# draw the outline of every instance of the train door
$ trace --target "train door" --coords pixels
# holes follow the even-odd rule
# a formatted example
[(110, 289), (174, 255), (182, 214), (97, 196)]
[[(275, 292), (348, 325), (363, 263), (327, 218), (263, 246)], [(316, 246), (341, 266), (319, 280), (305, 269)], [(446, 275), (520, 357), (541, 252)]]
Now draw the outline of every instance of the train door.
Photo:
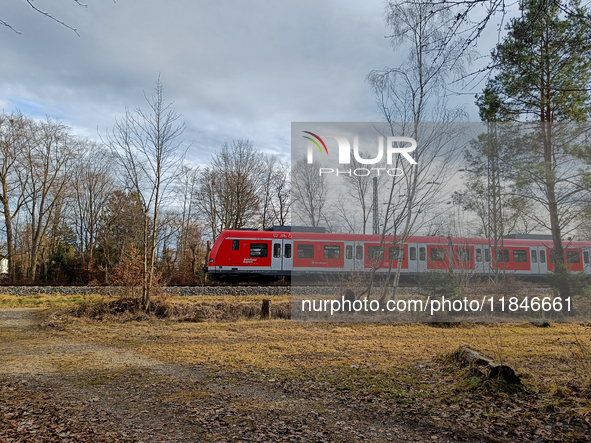
[(531, 271), (532, 274), (540, 274), (540, 260), (538, 247), (533, 246), (529, 248)]
[(588, 276), (591, 275), (591, 248), (584, 248), (583, 251), (583, 261), (584, 271)]
[(480, 275), (484, 275), (488, 273), (488, 265), (486, 261), (486, 257), (485, 257), (487, 245), (481, 244), (477, 244), (474, 248), (474, 259), (475, 261), (474, 266), (475, 266), (474, 270), (475, 274)]
[(243, 256), (248, 249), (249, 243), (245, 241), (241, 241), (240, 239), (226, 239), (222, 245), (227, 248), (227, 242), (231, 242), (231, 253), (227, 254), (228, 258), (228, 265), (232, 267), (237, 266), (241, 266), (243, 262)]
[(418, 258), (417, 265), (417, 272), (420, 274), (427, 272), (427, 248), (425, 243), (419, 243), (421, 244), (417, 244), (417, 260)]
[(547, 249), (544, 247), (532, 247), (532, 250), (537, 250), (538, 267), (537, 267), (539, 275), (546, 275), (548, 271), (548, 265), (547, 261), (548, 261)]
[(355, 270), (355, 243), (351, 241), (346, 241), (344, 244), (345, 251), (344, 252), (344, 265), (343, 270), (349, 272)]
[(358, 272), (365, 272), (364, 255), (364, 244), (362, 241), (358, 241), (353, 245), (355, 246), (354, 255), (354, 270)]
[(283, 239), (273, 239), (272, 244), (272, 250), (271, 271), (281, 271), (283, 262)]
[(408, 268), (408, 274), (413, 275), (418, 273), (418, 243), (409, 243), (408, 246), (409, 255)]
[(293, 260), (292, 253), (292, 240), (277, 239), (273, 239), (272, 254), (271, 270), (275, 271), (290, 270), (292, 269)]
[(292, 240), (283, 240), (283, 248), (282, 269), (285, 270), (290, 271), (292, 270), (293, 260), (292, 248), (293, 248), (292, 244)]

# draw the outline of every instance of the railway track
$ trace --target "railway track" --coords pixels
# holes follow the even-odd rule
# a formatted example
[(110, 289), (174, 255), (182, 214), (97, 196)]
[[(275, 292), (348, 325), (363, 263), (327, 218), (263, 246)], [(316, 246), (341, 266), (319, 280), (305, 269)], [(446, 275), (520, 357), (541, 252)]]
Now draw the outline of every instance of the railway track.
[[(178, 286), (170, 286), (162, 287), (163, 291), (171, 295), (190, 296), (219, 296), (223, 297), (242, 296), (263, 296), (267, 297), (282, 296), (288, 296), (292, 294), (292, 288), (290, 284), (272, 285), (240, 284), (208, 284), (206, 285)], [(35, 296), (41, 294), (52, 296), (56, 295), (69, 296), (80, 296), (96, 294), (109, 294), (116, 295), (119, 291), (109, 286), (65, 285), (30, 285), (26, 284), (14, 285), (2, 284), (0, 288), (0, 294), (14, 296)], [(303, 295), (315, 295), (320, 294), (341, 296), (344, 292), (344, 288), (337, 285), (315, 284), (316, 285), (297, 286), (297, 293)], [(416, 294), (417, 285), (405, 284), (399, 287), (398, 291), (399, 295), (409, 295)], [(545, 293), (550, 290), (547, 284), (529, 285), (529, 290), (538, 293)]]

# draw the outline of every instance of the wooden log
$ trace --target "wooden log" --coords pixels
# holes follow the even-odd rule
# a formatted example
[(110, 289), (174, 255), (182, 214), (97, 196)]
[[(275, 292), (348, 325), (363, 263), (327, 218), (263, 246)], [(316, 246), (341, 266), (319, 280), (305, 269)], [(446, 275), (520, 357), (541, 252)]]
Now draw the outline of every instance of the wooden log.
[(269, 319), (270, 317), (270, 299), (264, 299), (262, 300), (261, 317), (263, 319)]
[(551, 326), (550, 322), (545, 319), (535, 319), (530, 321), (531, 324), (537, 327), (543, 327), (541, 328), (549, 327)]
[(512, 368), (497, 361), (491, 357), (481, 353), (464, 345), (459, 347), (453, 354), (452, 358), (456, 361), (466, 366), (470, 365), (482, 372), (487, 379), (501, 379), (509, 384), (521, 385), (521, 381)]

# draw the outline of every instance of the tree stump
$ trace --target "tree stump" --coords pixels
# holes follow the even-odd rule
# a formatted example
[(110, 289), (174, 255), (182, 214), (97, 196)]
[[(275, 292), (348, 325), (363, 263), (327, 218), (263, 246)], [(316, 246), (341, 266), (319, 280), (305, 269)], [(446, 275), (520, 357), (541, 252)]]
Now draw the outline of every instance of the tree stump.
[(268, 299), (263, 299), (262, 302), (261, 315), (261, 319), (269, 319), (270, 317), (270, 300)]
[(521, 385), (521, 381), (512, 368), (497, 361), (490, 357), (464, 345), (459, 347), (452, 355), (452, 359), (457, 362), (466, 366), (470, 365), (477, 369), (488, 379), (500, 379), (509, 384), (517, 385)]
[(352, 307), (353, 303), (356, 299), (356, 295), (355, 294), (352, 290), (348, 289), (347, 289), (344, 294), (344, 299), (345, 301), (349, 301), (350, 305), (349, 309), (345, 309), (345, 305), (344, 301), (341, 307), (341, 312), (344, 313), (352, 312), (353, 311)]

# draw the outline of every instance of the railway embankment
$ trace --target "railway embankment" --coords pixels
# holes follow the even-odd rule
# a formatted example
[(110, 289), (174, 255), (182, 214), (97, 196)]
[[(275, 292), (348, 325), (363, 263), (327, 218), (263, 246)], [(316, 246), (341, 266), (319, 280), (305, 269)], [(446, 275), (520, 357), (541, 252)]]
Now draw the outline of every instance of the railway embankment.
[[(292, 294), (292, 287), (288, 285), (280, 286), (269, 285), (265, 286), (245, 286), (237, 285), (233, 286), (217, 285), (206, 285), (202, 286), (176, 286), (162, 287), (163, 291), (172, 295), (187, 296), (263, 296), (283, 296)], [(118, 287), (98, 286), (0, 286), (0, 294), (15, 296), (27, 296), (40, 294), (53, 295), (90, 295), (95, 294), (116, 295), (120, 292)], [(334, 295), (342, 295), (344, 289), (339, 287), (313, 286), (298, 286), (293, 288), (299, 295), (313, 295), (317, 294)], [(417, 293), (418, 287), (412, 286), (410, 287), (399, 287), (397, 291), (398, 295), (412, 295)], [(530, 293), (546, 293), (552, 290), (547, 287), (530, 287), (520, 290)], [(359, 292), (364, 292), (360, 287)]]
[[(206, 286), (179, 286), (161, 287), (163, 291), (172, 295), (188, 296), (217, 295), (232, 295), (236, 296), (259, 295), (275, 296), (291, 294), (291, 286)], [(40, 294), (51, 295), (90, 295), (94, 294), (117, 295), (120, 288), (116, 287), (100, 286), (2, 286), (0, 289), (0, 294), (15, 296), (27, 296)]]

